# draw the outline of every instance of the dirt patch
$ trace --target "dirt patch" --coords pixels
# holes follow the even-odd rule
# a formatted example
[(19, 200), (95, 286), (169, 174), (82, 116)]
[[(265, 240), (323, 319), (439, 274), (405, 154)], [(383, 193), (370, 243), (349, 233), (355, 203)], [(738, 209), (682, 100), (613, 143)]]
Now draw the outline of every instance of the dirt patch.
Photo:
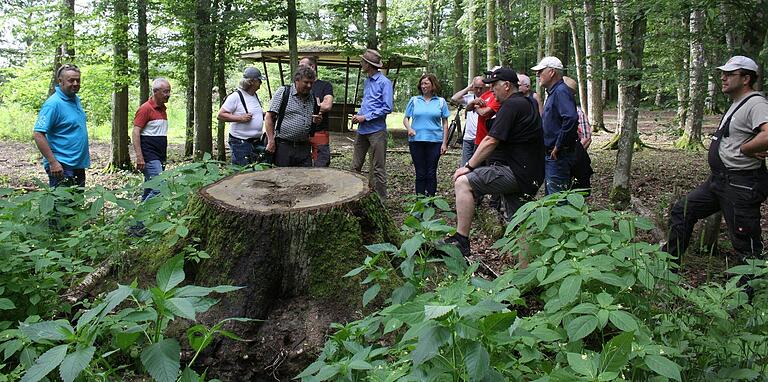
[(299, 203), (303, 198), (313, 196), (328, 191), (329, 187), (325, 184), (315, 183), (310, 184), (305, 184), (290, 188), (280, 187), (275, 187), (274, 192), (265, 196), (263, 203), (269, 205), (276, 205), (284, 207), (292, 207)]

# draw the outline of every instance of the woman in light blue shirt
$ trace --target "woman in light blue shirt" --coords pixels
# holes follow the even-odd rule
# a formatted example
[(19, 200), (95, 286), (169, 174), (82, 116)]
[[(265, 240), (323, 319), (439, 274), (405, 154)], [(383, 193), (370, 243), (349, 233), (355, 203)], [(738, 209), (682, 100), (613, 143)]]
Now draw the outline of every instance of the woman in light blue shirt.
[(418, 89), (421, 95), (412, 97), (407, 104), (403, 124), (408, 131), (409, 147), (416, 174), (415, 187), (416, 194), (431, 196), (435, 195), (437, 187), (437, 168), (439, 157), (447, 151), (447, 136), (449, 111), (445, 99), (436, 95), (440, 92), (439, 82), (433, 74), (423, 74), (419, 80)]

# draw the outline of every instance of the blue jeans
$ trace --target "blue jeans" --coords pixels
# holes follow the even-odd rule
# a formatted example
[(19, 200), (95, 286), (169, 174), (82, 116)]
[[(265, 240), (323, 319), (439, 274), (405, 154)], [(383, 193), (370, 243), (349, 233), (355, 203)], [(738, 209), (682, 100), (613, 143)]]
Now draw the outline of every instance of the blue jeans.
[(414, 164), (416, 174), (415, 187), (416, 194), (431, 196), (435, 196), (437, 185), (437, 167), (440, 156), (441, 142), (434, 142), (412, 141), (409, 144), (410, 153)]
[(253, 144), (246, 140), (235, 138), (230, 135), (228, 142), (230, 147), (232, 159), (232, 163), (236, 165), (245, 166), (249, 164), (253, 163), (253, 159), (255, 158)]
[(574, 165), (576, 160), (575, 150), (574, 152), (572, 148), (570, 151), (561, 151), (557, 153), (557, 159), (555, 160), (551, 159), (549, 154), (545, 154), (545, 189), (546, 195), (568, 190), (570, 189), (572, 184), (571, 179), (571, 169)]
[(50, 172), (49, 166), (45, 166), (44, 168), (49, 178), (49, 186), (52, 188), (59, 186), (76, 186), (85, 187), (85, 179), (86, 181), (85, 169), (74, 169), (63, 166), (63, 176), (59, 178), (54, 177)]
[(463, 140), (462, 147), (462, 155), (460, 160), (459, 167), (464, 166), (472, 156), (476, 150), (476, 146), (474, 140), (468, 141), (470, 140)]
[[(143, 172), (144, 176), (144, 181), (146, 182), (158, 175), (164, 170), (164, 166), (160, 160), (151, 160), (146, 162)], [(149, 188), (145, 188), (143, 195), (141, 200), (144, 201), (159, 194), (159, 190)]]

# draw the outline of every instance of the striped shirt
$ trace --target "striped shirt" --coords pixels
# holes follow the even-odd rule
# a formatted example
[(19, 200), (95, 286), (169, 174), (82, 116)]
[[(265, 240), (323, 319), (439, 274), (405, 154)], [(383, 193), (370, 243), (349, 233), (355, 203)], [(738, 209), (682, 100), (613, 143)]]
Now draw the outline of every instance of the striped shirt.
[[(308, 142), (312, 116), (315, 104), (315, 99), (308, 94), (304, 96), (298, 95), (295, 85), (291, 85), (288, 100), (280, 129), (275, 135), (278, 138), (295, 142)], [(286, 87), (282, 85), (274, 94), (268, 111), (276, 114), (278, 113)], [(275, 125), (277, 122), (277, 115), (275, 117)], [(277, 129), (277, 124), (274, 128)]]
[(578, 125), (577, 129), (578, 137), (580, 141), (591, 138), (591, 128), (585, 114), (580, 106), (577, 106), (578, 121)]

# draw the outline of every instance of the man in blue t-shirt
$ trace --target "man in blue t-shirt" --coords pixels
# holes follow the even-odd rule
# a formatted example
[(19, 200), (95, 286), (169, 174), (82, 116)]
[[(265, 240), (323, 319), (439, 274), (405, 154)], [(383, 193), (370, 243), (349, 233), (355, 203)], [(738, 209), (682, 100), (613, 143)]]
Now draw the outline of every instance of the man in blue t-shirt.
[(57, 85), (54, 93), (46, 100), (41, 109), (34, 127), (33, 138), (43, 157), (43, 163), (45, 170), (49, 177), (49, 186), (54, 187), (61, 185), (77, 185), (83, 187), (85, 183), (85, 169), (90, 166), (90, 161), (88, 137), (86, 125), (86, 117), (77, 94), (80, 89), (81, 77), (79, 67), (65, 63), (56, 72)]
[(550, 56), (542, 59), (538, 64), (530, 69), (535, 72), (541, 85), (547, 89), (547, 95), (542, 114), (542, 124), (546, 152), (545, 157), (545, 190), (547, 195), (567, 190), (571, 187), (570, 171), (576, 159), (576, 145), (579, 144), (577, 134), (578, 117), (572, 93), (563, 81), (563, 64), (558, 58)]

